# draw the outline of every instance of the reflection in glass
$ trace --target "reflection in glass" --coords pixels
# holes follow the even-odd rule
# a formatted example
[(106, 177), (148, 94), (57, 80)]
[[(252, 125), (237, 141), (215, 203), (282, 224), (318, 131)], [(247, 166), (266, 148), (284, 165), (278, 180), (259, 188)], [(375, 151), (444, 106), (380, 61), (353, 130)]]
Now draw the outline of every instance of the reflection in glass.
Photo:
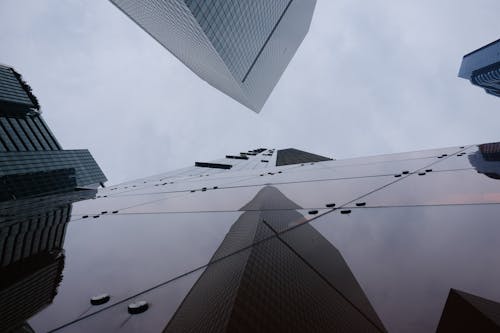
[(478, 172), (483, 174), (490, 178), (500, 180), (500, 142), (495, 143), (491, 143), (478, 145), (479, 150), (473, 154), (469, 155), (469, 160), (470, 162)]
[[(279, 237), (278, 230), (287, 229), (289, 223), (304, 218), (296, 210), (301, 208), (273, 187), (266, 186), (241, 210), (248, 210), (236, 221), (215, 253), (210, 264), (195, 284), (167, 326), (164, 332), (197, 331), (229, 332), (284, 331), (290, 332), (350, 330), (365, 331), (385, 331), (384, 327), (338, 250), (310, 225), (304, 224), (285, 237)], [(268, 213), (268, 209), (282, 209), (281, 214)], [(309, 247), (310, 242), (315, 242), (319, 246)], [(254, 246), (244, 248), (246, 244)]]
[(459, 332), (496, 332), (500, 331), (500, 303), (494, 302), (490, 300), (473, 295), (459, 290), (451, 289), (449, 294), (436, 333)]
[(63, 246), (66, 227), (71, 215), (71, 202), (96, 196), (96, 190), (84, 190), (67, 193), (21, 200), (6, 201), (0, 204), (0, 310), (0, 332), (15, 330), (19, 328), (27, 331), (31, 330), (25, 321), (50, 304), (57, 293), (57, 289), (62, 279), (62, 274), (64, 266), (64, 255)]

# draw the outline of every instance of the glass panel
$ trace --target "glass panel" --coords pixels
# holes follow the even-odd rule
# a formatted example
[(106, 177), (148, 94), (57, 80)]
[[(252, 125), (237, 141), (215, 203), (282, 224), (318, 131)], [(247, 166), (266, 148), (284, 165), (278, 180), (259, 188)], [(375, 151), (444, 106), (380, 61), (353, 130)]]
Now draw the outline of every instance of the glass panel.
[(484, 144), (477, 146), (473, 146), (454, 156), (450, 156), (449, 158), (445, 159), (433, 166), (433, 170), (440, 171), (470, 169), (486, 175), (491, 178), (500, 179), (500, 143), (493, 143), (489, 144)]
[(128, 195), (103, 197), (102, 195), (99, 199), (81, 201), (73, 204), (72, 214), (74, 218), (84, 215), (89, 217), (107, 212), (103, 214), (111, 214), (116, 211), (120, 212), (124, 209), (136, 207), (158, 201), (163, 201), (167, 199), (187, 195), (184, 193), (158, 193), (156, 194)]
[(436, 162), (436, 158), (424, 158), (389, 162), (380, 162), (352, 165), (343, 165), (337, 166), (336, 161), (299, 164), (295, 168), (286, 170), (274, 169), (267, 170), (264, 172), (261, 171), (259, 177), (252, 178), (247, 180), (242, 180), (234, 184), (238, 186), (255, 185), (275, 185), (287, 183), (326, 180), (324, 181), (348, 178), (375, 177), (376, 176), (392, 176), (406, 172), (413, 172), (419, 169)]
[(210, 189), (215, 187), (219, 188), (239, 186), (239, 184), (242, 180), (255, 179), (259, 176), (252, 173), (252, 175), (239, 175), (231, 177), (220, 177), (209, 175), (204, 175), (201, 177), (196, 176), (185, 179), (175, 179), (151, 180), (147, 183), (132, 183), (107, 193), (109, 195), (132, 195), (156, 193), (189, 192), (192, 190), (200, 190), (204, 188)]
[(253, 199), (260, 189), (259, 187), (244, 187), (240, 188), (218, 189), (207, 189), (206, 191), (186, 192), (182, 193), (182, 196), (178, 196), (127, 209), (122, 210), (123, 213), (142, 213), (165, 212), (189, 212), (212, 211), (237, 211), (246, 204)]
[(327, 204), (335, 203), (335, 208), (350, 202), (370, 192), (380, 188), (395, 181), (394, 176), (383, 176), (381, 177), (374, 177), (347, 179), (343, 179), (327, 181), (316, 181), (274, 185), (280, 191), (289, 199), (301, 207), (310, 209), (315, 208), (325, 208)]
[(366, 202), (366, 206), (389, 206), (412, 205), (431, 205), (454, 204), (491, 203), (500, 203), (500, 180), (491, 178), (484, 174), (480, 174), (472, 170), (456, 170), (458, 171), (426, 172), (423, 175), (415, 174), (405, 177), (389, 186), (364, 197), (362, 201)]
[(59, 285), (57, 295), (50, 306), (35, 316), (42, 322), (49, 322), (52, 328), (97, 310), (89, 304), (90, 297), (106, 292), (112, 296), (111, 304), (207, 264), (224, 239), (230, 228), (243, 212), (227, 213), (170, 214), (166, 215), (151, 214), (135, 215), (104, 215), (97, 219), (77, 221), (68, 224), (65, 242), (65, 261), (62, 281)]
[[(311, 225), (339, 250), (377, 313), (389, 332), (435, 332), (449, 292), (453, 288), (498, 302), (500, 298), (500, 269), (498, 258), (500, 251), (500, 224), (498, 220), (500, 205), (470, 205), (466, 206), (442, 206), (353, 209), (351, 214), (345, 215), (334, 212), (316, 219)], [(302, 227), (298, 227), (293, 231), (297, 232)], [(328, 261), (330, 257), (323, 257)]]
[[(103, 309), (103, 311), (94, 314), (90, 314), (85, 311), (79, 318), (75, 318), (76, 322), (62, 322), (59, 326), (66, 325), (59, 331), (64, 332), (112, 332), (116, 331), (125, 332), (161, 332), (175, 312), (204, 269), (200, 269), (196, 271), (152, 290), (118, 303), (113, 304), (110, 308), (108, 304), (97, 306), (91, 306), (89, 302), (88, 309)], [(59, 327), (54, 325), (52, 321), (49, 317), (38, 316), (28, 322), (35, 331), (45, 331)], [(127, 305), (145, 300), (148, 304), (148, 309), (144, 312), (140, 314), (129, 314)]]
[(348, 159), (344, 159), (336, 161), (337, 165), (349, 165), (370, 163), (383, 162), (388, 162), (400, 160), (416, 159), (427, 158), (433, 158), (440, 159), (439, 157), (445, 154), (449, 156), (460, 152), (467, 148), (467, 146), (456, 146), (458, 147), (453, 147), (433, 149), (410, 152), (389, 154), (372, 156), (355, 158)]
[(22, 142), (29, 152), (30, 151), (34, 151), (35, 149), (28, 137), (21, 127), (18, 121), (18, 119), (14, 118), (8, 118), (12, 127), (16, 133), (18, 137)]

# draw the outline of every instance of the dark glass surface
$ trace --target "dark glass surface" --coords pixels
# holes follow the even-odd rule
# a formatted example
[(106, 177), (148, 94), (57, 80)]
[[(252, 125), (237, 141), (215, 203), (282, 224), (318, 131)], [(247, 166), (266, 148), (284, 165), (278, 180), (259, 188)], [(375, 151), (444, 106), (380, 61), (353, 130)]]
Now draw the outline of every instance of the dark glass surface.
[(500, 204), (490, 205), (401, 207), (391, 208), (356, 208), (347, 216), (334, 211), (315, 220), (310, 224), (338, 248), (382, 321), (390, 332), (434, 332), (436, 328), (451, 287), (498, 302), (500, 298), (500, 269), (498, 258), (500, 251), (500, 225), (497, 220), (500, 213)]
[[(190, 327), (195, 331), (218, 326), (220, 319), (244, 331), (256, 331), (255, 322), (278, 331), (286, 322), (290, 331), (332, 331), (331, 327), (357, 327), (360, 331), (435, 332), (451, 287), (496, 302), (500, 301), (498, 254), (500, 249), (500, 184), (495, 176), (497, 153), (495, 144), (478, 147), (460, 148), (392, 155), (282, 167), (222, 171), (192, 167), (100, 189), (95, 198), (68, 204), (86, 197), (75, 193), (73, 199), (17, 202), (18, 208), (1, 207), (0, 243), (10, 251), (5, 256), (6, 267), (0, 273), (12, 272), (24, 266), (23, 285), (30, 291), (32, 280), (46, 287), (42, 306), (32, 308), (33, 313), (13, 318), (39, 332), (60, 328), (64, 331), (179, 331), (179, 327)], [(149, 310), (134, 316), (127, 311), (128, 304), (143, 300), (149, 302)], [(103, 305), (90, 305), (90, 298), (104, 293), (111, 299)], [(49, 244), (57, 244), (52, 255), (45, 254)], [(34, 247), (38, 250), (30, 254), (24, 250)], [(31, 257), (36, 265), (22, 261)], [(2, 288), (12, 294), (16, 289)], [(54, 206), (54, 213), (44, 211)]]
[(113, 297), (107, 306), (124, 299), (198, 268), (206, 265), (234, 222), (243, 212), (222, 213), (160, 214), (103, 215), (98, 218), (91, 218), (70, 222), (66, 233), (65, 248), (66, 262), (62, 281), (59, 287), (58, 294), (51, 306), (41, 312), (30, 322), (35, 329), (42, 331), (50, 330), (76, 318), (96, 311), (99, 307), (91, 307), (89, 301), (92, 296), (107, 293)]
[[(85, 313), (73, 322), (68, 323), (56, 331), (61, 332), (113, 332), (117, 331), (122, 332), (161, 332), (175, 312), (204, 269), (200, 269), (168, 283), (121, 302), (111, 305), (107, 304), (95, 307), (101, 312), (91, 314)], [(133, 315), (128, 313), (128, 304), (143, 301), (148, 302), (149, 307), (144, 313)], [(28, 322), (34, 327), (39, 326), (37, 318)], [(88, 303), (88, 309), (92, 306)]]

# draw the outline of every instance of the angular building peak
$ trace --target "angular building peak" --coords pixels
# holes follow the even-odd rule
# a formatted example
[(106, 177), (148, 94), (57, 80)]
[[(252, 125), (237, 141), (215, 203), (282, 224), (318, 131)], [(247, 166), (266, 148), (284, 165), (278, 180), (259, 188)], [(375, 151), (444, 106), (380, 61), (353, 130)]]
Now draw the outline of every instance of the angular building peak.
[(22, 77), (14, 68), (0, 64), (0, 107), (8, 103), (11, 109), (17, 107), (17, 108), (34, 109), (39, 110), (40, 106), (36, 97), (32, 92), (30, 86), (24, 81)]
[(277, 156), (276, 166), (290, 165), (293, 164), (310, 163), (317, 162), (333, 160), (330, 158), (319, 155), (314, 154), (296, 149), (292, 148), (285, 149), (279, 150), (278, 149)]
[(214, 87), (256, 112), (260, 111), (307, 33), (312, 17), (316, 0), (264, 0), (242, 1), (210, 0), (172, 0), (168, 1), (152, 0), (141, 1), (133, 0), (110, 0), (119, 8), (202, 79)]

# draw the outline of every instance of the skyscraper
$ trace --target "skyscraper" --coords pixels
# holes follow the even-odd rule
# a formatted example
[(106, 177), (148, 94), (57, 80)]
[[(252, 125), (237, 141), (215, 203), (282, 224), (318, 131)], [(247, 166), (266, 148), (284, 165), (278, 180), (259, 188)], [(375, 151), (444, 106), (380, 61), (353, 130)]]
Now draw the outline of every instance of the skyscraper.
[[(64, 246), (65, 260), (57, 293), (46, 307), (25, 321), (34, 331), (80, 332), (138, 331), (157, 332), (301, 332), (310, 331), (437, 332), (456, 331), (455, 327), (499, 327), (494, 321), (500, 311), (500, 296), (498, 258), (500, 251), (500, 206), (498, 142), (386, 155), (337, 160), (295, 149), (255, 149), (228, 153), (225, 157), (212, 161), (203, 161), (182, 169), (99, 189), (96, 199), (73, 203)], [(18, 237), (11, 230), (2, 246), (16, 251), (15, 240), (27, 245), (27, 236)], [(27, 293), (34, 286), (20, 278), (18, 287)]]
[(495, 96), (500, 97), (500, 39), (499, 39), (472, 52), (464, 56), (459, 73), (459, 77), (469, 80), (474, 85), (484, 88), (487, 93)]
[(130, 0), (110, 0), (119, 8), (202, 79), (208, 83), (254, 111), (259, 112), (283, 73), (307, 33), (312, 17), (316, 0), (262, 0), (240, 1), (214, 0), (148, 0), (144, 1)]
[(105, 182), (106, 178), (88, 150), (63, 150), (61, 146), (41, 116), (40, 106), (38, 100), (32, 92), (31, 88), (13, 68), (0, 64), (0, 201), (51, 193), (59, 193), (73, 190), (79, 187), (97, 187)]

